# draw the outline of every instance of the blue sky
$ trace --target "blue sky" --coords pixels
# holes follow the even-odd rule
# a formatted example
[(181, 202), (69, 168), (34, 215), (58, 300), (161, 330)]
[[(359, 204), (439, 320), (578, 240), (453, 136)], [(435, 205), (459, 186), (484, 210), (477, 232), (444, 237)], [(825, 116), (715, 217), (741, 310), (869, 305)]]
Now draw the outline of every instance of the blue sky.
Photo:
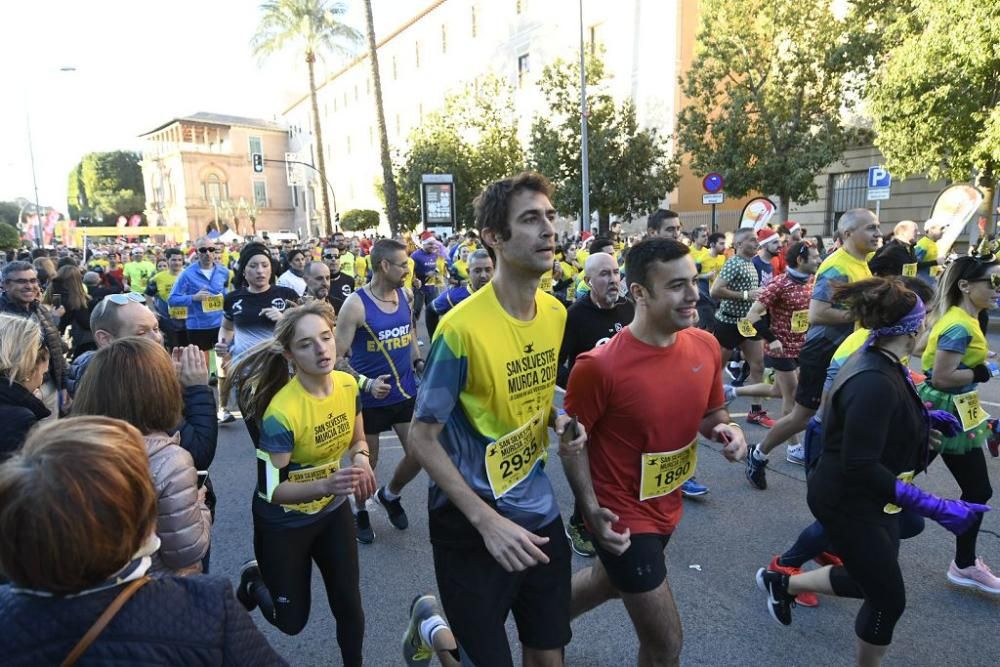
[[(84, 153), (97, 150), (140, 149), (137, 135), (173, 118), (201, 111), (270, 118), (305, 89), (304, 67), (290, 57), (279, 58), (260, 66), (248, 48), (257, 23), (260, 3), (254, 0), (36, 0), (28, 2), (4, 2), (0, 8), (0, 25), (5, 26), (0, 43), (0, 187), (0, 201), (22, 196), (33, 199), (31, 171), (26, 134), (26, 114), (30, 119), (41, 204), (64, 208), (68, 172)], [(373, 0), (377, 37), (386, 34), (415, 12), (430, 4), (430, 0)], [(349, 21), (362, 30), (364, 13), (361, 0), (352, 0)], [(60, 72), (66, 66), (76, 67), (76, 72)]]

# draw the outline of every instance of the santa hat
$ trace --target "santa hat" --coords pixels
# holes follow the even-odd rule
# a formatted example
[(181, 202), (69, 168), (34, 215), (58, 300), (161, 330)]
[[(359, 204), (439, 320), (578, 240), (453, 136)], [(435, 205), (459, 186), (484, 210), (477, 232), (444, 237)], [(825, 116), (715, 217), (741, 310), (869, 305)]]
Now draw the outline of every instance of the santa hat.
[(432, 231), (427, 230), (427, 231), (422, 232), (420, 235), (420, 241), (424, 241), (434, 236)]
[(801, 224), (795, 221), (789, 220), (783, 223), (783, 227), (790, 233), (794, 233), (802, 230)]
[(763, 244), (768, 242), (772, 240), (777, 240), (776, 236), (776, 232), (772, 229), (768, 227), (765, 227), (757, 231), (757, 239), (759, 243)]

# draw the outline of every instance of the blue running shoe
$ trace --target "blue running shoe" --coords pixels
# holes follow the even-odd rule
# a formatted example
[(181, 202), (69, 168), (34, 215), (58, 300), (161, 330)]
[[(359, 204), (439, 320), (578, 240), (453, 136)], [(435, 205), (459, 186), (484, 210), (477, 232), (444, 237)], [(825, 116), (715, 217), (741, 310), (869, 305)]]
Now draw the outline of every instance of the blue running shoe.
[(709, 491), (708, 487), (700, 484), (692, 477), (683, 483), (681, 487), (682, 495), (685, 497), (694, 497), (706, 495)]

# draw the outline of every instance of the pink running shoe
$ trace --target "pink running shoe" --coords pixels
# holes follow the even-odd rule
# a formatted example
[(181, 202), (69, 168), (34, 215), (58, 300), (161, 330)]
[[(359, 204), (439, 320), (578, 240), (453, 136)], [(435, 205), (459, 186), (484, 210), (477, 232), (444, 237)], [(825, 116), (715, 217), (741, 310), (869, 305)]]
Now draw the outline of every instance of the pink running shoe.
[(977, 558), (974, 565), (959, 569), (953, 560), (950, 564), (947, 574), (948, 580), (957, 585), (977, 589), (990, 594), (1000, 595), (1000, 579), (992, 573), (990, 569), (981, 558)]

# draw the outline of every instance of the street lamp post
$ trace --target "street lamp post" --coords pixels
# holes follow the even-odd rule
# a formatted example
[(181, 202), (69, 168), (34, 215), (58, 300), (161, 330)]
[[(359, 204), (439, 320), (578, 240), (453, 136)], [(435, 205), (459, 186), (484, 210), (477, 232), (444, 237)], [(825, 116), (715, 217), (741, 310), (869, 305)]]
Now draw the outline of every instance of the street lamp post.
[[(29, 97), (26, 91), (25, 98), (25, 113), (26, 131), (31, 169), (35, 202), (36, 214), (36, 227), (35, 231), (36, 243), (38, 247), (42, 246), (43, 238), (42, 207), (41, 209), (36, 171), (36, 165), (33, 146), (31, 127)], [(63, 66), (59, 68), (59, 72), (67, 73), (76, 72), (76, 66)]]

